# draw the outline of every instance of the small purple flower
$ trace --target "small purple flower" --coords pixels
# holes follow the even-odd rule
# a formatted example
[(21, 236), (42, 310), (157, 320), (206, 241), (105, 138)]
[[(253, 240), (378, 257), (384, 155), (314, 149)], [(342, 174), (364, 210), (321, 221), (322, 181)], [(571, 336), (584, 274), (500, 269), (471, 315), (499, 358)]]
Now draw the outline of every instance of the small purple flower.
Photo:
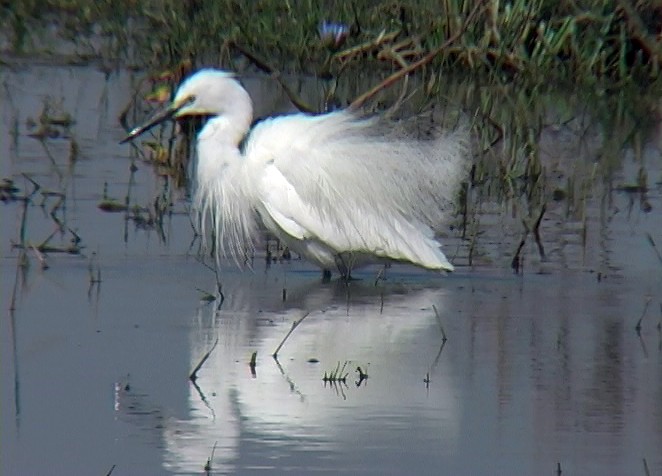
[(318, 26), (318, 31), (323, 44), (329, 48), (336, 49), (344, 43), (349, 34), (349, 26), (339, 23), (324, 21)]

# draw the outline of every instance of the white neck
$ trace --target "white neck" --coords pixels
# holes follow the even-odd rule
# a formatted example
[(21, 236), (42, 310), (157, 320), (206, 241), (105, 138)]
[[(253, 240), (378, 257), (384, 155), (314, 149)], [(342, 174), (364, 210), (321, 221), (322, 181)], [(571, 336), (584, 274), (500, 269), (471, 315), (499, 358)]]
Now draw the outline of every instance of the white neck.
[(248, 131), (252, 120), (252, 102), (249, 95), (237, 81), (224, 82), (224, 87), (220, 93), (224, 98), (216, 102), (221, 105), (216, 116), (210, 117), (197, 136), (198, 166), (198, 178), (203, 181), (217, 174), (223, 173), (224, 168), (237, 162), (242, 158), (238, 146)]
[[(250, 125), (250, 115), (246, 121), (246, 118), (239, 117), (231, 117), (232, 115), (226, 114), (209, 118), (204, 126), (198, 134), (197, 138), (198, 144), (205, 142), (214, 143), (219, 145), (222, 144), (226, 146), (233, 146), (238, 148), (239, 144), (247, 132)], [(239, 116), (239, 114), (234, 115)]]
[(229, 122), (225, 116), (219, 116), (210, 119), (199, 133), (197, 141), (197, 155), (198, 159), (197, 168), (198, 181), (202, 182), (219, 177), (223, 172), (226, 167), (238, 163), (241, 159), (241, 154), (238, 146), (246, 131), (237, 127), (237, 123)]

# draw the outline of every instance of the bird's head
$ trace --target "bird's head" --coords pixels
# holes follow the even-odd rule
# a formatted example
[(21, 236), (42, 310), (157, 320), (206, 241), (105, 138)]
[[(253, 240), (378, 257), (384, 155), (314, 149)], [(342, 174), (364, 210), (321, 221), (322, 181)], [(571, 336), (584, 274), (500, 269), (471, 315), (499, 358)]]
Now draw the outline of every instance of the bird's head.
[(236, 125), (248, 128), (252, 119), (252, 104), (248, 94), (230, 72), (213, 69), (202, 69), (181, 83), (171, 103), (164, 109), (158, 112), (143, 125), (133, 129), (121, 143), (127, 142), (142, 134), (157, 125), (169, 119), (175, 119), (190, 116), (231, 116)]

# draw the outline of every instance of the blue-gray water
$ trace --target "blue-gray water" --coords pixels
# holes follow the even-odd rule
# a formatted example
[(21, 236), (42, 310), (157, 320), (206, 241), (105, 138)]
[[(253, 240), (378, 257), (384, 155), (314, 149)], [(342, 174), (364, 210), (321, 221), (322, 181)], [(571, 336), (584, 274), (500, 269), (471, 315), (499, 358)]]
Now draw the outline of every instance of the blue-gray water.
[[(555, 474), (559, 462), (564, 474), (645, 474), (644, 458), (652, 474), (662, 474), (662, 309), (662, 267), (646, 234), (662, 249), (660, 139), (650, 138), (642, 147), (650, 188), (646, 198), (653, 210), (643, 211), (638, 196), (596, 188), (588, 199), (586, 247), (582, 243), (581, 222), (563, 219), (564, 202), (551, 202), (540, 229), (550, 260), (540, 264), (534, 243), (527, 243), (524, 274), (515, 276), (508, 265), (521, 235), (519, 219), (508, 220), (507, 205), (485, 204), (476, 267), (461, 266), (449, 277), (394, 265), (385, 281), (374, 287), (375, 268), (362, 269), (359, 282), (321, 284), (318, 272), (300, 261), (267, 265), (258, 255), (251, 270), (240, 271), (227, 262), (223, 266), (224, 305), (201, 302), (199, 289), (214, 292), (215, 276), (196, 259), (197, 246), (188, 215), (186, 194), (141, 161), (132, 180), (128, 146), (117, 145), (123, 133), (116, 120), (131, 97), (136, 77), (124, 72), (106, 75), (90, 67), (30, 65), (0, 71), (0, 178), (13, 178), (21, 194), (32, 189), (23, 172), (42, 185), (27, 212), (26, 241), (38, 245), (58, 227), (48, 214), (58, 198), (41, 194), (45, 190), (65, 192), (64, 208), (54, 213), (82, 238), (85, 257), (53, 253), (47, 256), (48, 269), (42, 270), (35, 252), (28, 251), (29, 268), (18, 268), (19, 251), (10, 245), (18, 239), (24, 205), (16, 200), (1, 204), (1, 418), (0, 425), (2, 474), (106, 474), (115, 464), (114, 474), (202, 474), (209, 458), (212, 473), (289, 473)], [(107, 182), (107, 194), (122, 201), (131, 186), (131, 203), (149, 207), (157, 196), (173, 200), (173, 213), (165, 217), (162, 234), (156, 227), (138, 227), (123, 214), (98, 210)], [(42, 142), (30, 137), (46, 100), (74, 116), (71, 133), (78, 146), (77, 161), (70, 163), (71, 140), (58, 138)], [(246, 81), (262, 112), (283, 108), (286, 103), (268, 80)], [(632, 183), (639, 167), (630, 150), (624, 150), (618, 181)], [(460, 264), (466, 263), (466, 244), (451, 236), (444, 249)], [(347, 384), (324, 384), (322, 376), (347, 362)], [(285, 343), (276, 362), (271, 356), (294, 322), (309, 311), (309, 315)], [(218, 343), (192, 385), (187, 376), (218, 338)], [(90, 287), (89, 261), (95, 251), (102, 282)], [(67, 246), (73, 234), (57, 232), (49, 244)], [(358, 385), (357, 365), (368, 370), (369, 378)], [(448, 340), (442, 348), (442, 332), (432, 306), (436, 306)], [(255, 377), (248, 363), (253, 352), (258, 352)], [(645, 311), (639, 336), (634, 327)]]

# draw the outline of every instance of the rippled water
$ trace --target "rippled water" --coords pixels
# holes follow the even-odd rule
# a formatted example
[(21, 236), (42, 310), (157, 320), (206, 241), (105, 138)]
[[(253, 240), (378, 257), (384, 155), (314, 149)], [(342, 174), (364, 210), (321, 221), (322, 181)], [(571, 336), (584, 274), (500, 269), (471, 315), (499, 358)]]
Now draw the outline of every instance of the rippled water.
[[(113, 474), (201, 474), (209, 459), (212, 473), (319, 472), (453, 474), (555, 474), (559, 464), (564, 474), (645, 474), (644, 458), (652, 475), (662, 473), (662, 308), (662, 268), (648, 235), (662, 248), (662, 163), (658, 145), (649, 141), (643, 147), (650, 187), (647, 198), (652, 211), (639, 206), (639, 195), (598, 187), (587, 203), (586, 246), (578, 222), (566, 218), (564, 202), (552, 202), (541, 229), (549, 260), (540, 263), (533, 243), (527, 244), (525, 273), (515, 276), (508, 267), (522, 231), (507, 206), (487, 202), (481, 212), (482, 228), (474, 267), (466, 267), (466, 243), (449, 236), (445, 248), (460, 266), (454, 274), (445, 277), (399, 265), (388, 270), (387, 280), (374, 285), (375, 269), (361, 270), (358, 281), (321, 283), (318, 272), (298, 260), (270, 265), (257, 256), (252, 270), (241, 272), (227, 263), (223, 277), (225, 303), (204, 302), (198, 289), (214, 292), (216, 278), (197, 260), (186, 195), (144, 163), (132, 177), (127, 147), (116, 144), (123, 134), (116, 122), (138, 77), (124, 72), (106, 75), (92, 68), (32, 64), (0, 72), (2, 119), (0, 136), (1, 176), (13, 178), (21, 194), (33, 188), (21, 174), (26, 172), (43, 187), (27, 210), (26, 239), (38, 245), (57, 228), (49, 213), (57, 197), (42, 193), (45, 189), (65, 192), (64, 207), (54, 213), (82, 238), (84, 256), (50, 253), (45, 271), (33, 252), (28, 252), (29, 268), (18, 267), (19, 252), (10, 243), (18, 240), (24, 205), (14, 200), (1, 205), (2, 318), (0, 322), (2, 474), (106, 474), (114, 466)], [(105, 194), (123, 201), (130, 186), (132, 203), (148, 206), (159, 195), (175, 202), (162, 227), (139, 226), (122, 213), (104, 213), (96, 207)], [(47, 96), (77, 121), (70, 129), (78, 147), (76, 162), (70, 163), (71, 140), (55, 138), (41, 142), (31, 137)], [(269, 82), (255, 77), (246, 84), (265, 112), (286, 107)], [(639, 166), (626, 149), (618, 180), (631, 183)], [(321, 377), (346, 364), (347, 383), (325, 383)], [(271, 356), (295, 321), (310, 313), (283, 346), (276, 361)], [(90, 285), (89, 260), (96, 252), (102, 283)], [(545, 138), (550, 156), (563, 141), (558, 131)], [(67, 247), (73, 234), (57, 232), (49, 243)], [(194, 385), (187, 377), (211, 348)], [(258, 352), (255, 376), (248, 365), (252, 352)], [(359, 383), (357, 365), (370, 375)], [(640, 335), (634, 328), (643, 314)]]

